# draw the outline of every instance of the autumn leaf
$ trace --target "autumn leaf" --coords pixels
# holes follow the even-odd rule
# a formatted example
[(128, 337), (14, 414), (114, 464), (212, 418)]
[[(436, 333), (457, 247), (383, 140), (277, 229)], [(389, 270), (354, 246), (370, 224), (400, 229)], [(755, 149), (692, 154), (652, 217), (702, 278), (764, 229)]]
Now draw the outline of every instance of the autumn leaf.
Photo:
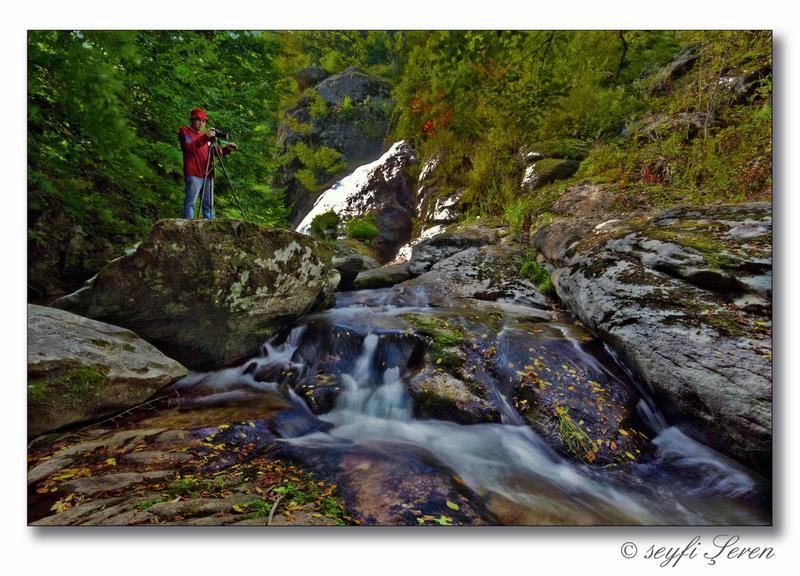
[(65, 511), (72, 507), (71, 503), (75, 496), (74, 492), (70, 494), (54, 503), (50, 510), (57, 513), (60, 513)]
[(452, 526), (452, 519), (449, 517), (442, 515), (438, 518), (434, 520), (440, 525), (447, 526)]
[(449, 500), (447, 500), (446, 503), (447, 507), (453, 510), (457, 511), (459, 510), (459, 506), (453, 502)]

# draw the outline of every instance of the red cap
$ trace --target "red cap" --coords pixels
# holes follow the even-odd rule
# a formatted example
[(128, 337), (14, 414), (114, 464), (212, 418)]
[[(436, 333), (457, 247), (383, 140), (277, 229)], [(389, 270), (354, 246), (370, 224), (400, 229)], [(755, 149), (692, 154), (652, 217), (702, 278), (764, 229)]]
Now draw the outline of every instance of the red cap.
[(190, 119), (194, 119), (197, 118), (203, 120), (207, 120), (208, 118), (206, 112), (201, 108), (194, 108), (191, 112)]

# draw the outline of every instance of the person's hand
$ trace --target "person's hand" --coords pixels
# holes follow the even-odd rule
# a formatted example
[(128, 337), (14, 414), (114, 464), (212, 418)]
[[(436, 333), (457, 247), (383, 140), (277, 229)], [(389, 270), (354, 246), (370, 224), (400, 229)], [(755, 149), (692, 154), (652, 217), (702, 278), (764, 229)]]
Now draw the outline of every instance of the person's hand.
[(216, 129), (212, 128), (208, 130), (207, 134), (210, 139), (215, 139), (217, 134), (216, 131)]

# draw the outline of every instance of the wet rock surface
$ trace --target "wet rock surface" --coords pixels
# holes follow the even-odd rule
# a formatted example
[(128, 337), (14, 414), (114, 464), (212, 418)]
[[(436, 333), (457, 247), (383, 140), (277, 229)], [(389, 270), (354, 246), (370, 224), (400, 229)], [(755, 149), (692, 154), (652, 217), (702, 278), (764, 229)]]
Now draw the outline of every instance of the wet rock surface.
[(279, 397), (262, 394), (259, 401), (184, 411), (177, 395), (116, 422), (124, 428), (98, 426), (54, 439), (46, 437), (34, 444), (29, 456), (29, 524), (39, 526), (105, 525), (349, 525), (355, 521), (346, 515), (335, 488), (288, 461), (275, 457), (277, 428), (272, 418), (287, 406)]
[(771, 467), (772, 355), (771, 332), (771, 206), (764, 204), (669, 209), (643, 219), (621, 220), (599, 230), (573, 247), (564, 264), (553, 273), (558, 294), (582, 322), (612, 344), (648, 383), (671, 417), (683, 422), (692, 434), (743, 463), (769, 475)]
[[(499, 230), (490, 232), (488, 242), (432, 258), (430, 269), (415, 279), (386, 288), (338, 292), (334, 308), (308, 315), (285, 327), (240, 366), (187, 376), (164, 391), (167, 395), (137, 412), (79, 432), (76, 437), (44, 437), (33, 443), (29, 465), (30, 521), (39, 524), (123, 524), (164, 523), (202, 525), (327, 524), (432, 525), (528, 524), (762, 524), (770, 522), (769, 483), (753, 471), (683, 434), (694, 434), (690, 420), (677, 411), (667, 413), (671, 427), (660, 411), (673, 406), (669, 395), (635, 374), (652, 375), (627, 358), (621, 362), (598, 322), (582, 328), (566, 310), (542, 295), (519, 271), (531, 248)], [(729, 289), (730, 282), (698, 280), (697, 270), (710, 269), (724, 279), (732, 268), (749, 270), (736, 276), (736, 291), (744, 291), (749, 313), (760, 314), (769, 295), (763, 266), (741, 266), (737, 243), (758, 245), (768, 224), (756, 214), (736, 219), (720, 207), (719, 217), (736, 223), (715, 228), (714, 235), (734, 242), (725, 259), (716, 258), (692, 237), (705, 215), (676, 211), (640, 218), (621, 218), (570, 244), (554, 277), (565, 295), (581, 273), (594, 275), (583, 286), (593, 297), (591, 310), (603, 310), (606, 268), (639, 269), (675, 282), (703, 293)], [(621, 278), (608, 298), (619, 314), (632, 303), (653, 302), (653, 289)], [(563, 203), (563, 213), (580, 212), (608, 197), (585, 186)], [(678, 243), (662, 229), (676, 227), (691, 240)], [(658, 324), (675, 317), (661, 313)]]
[(485, 246), (468, 248), (433, 264), (427, 272), (400, 285), (406, 287), (423, 287), (434, 304), (443, 305), (455, 298), (463, 298), (512, 303), (541, 308), (548, 308), (547, 298), (540, 292), (534, 283), (520, 274), (520, 264), (525, 252), (525, 247), (518, 245), (493, 244)]

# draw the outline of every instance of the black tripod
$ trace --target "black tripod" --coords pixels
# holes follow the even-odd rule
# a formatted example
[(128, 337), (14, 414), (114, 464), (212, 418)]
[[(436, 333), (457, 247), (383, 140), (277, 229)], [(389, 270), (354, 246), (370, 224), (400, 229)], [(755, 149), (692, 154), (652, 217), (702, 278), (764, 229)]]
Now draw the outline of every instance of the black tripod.
[(201, 200), (200, 209), (202, 210), (206, 195), (208, 189), (210, 204), (210, 210), (211, 218), (214, 219), (214, 210), (213, 185), (209, 186), (209, 184), (213, 179), (214, 175), (215, 159), (218, 160), (220, 166), (227, 181), (233, 197), (242, 216), (242, 220), (246, 220), (243, 210), (236, 195), (235, 191), (224, 164), (223, 157), (220, 148), (211, 142), (209, 152), (207, 159), (201, 190)]

